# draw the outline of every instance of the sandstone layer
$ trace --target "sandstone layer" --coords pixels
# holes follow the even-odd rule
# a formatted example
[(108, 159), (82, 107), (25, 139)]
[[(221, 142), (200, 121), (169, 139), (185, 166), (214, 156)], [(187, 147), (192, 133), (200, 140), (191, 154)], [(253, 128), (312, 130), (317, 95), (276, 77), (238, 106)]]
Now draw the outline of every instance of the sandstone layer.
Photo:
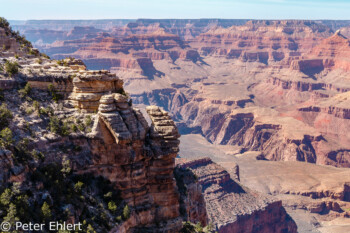
[(239, 181), (231, 179), (229, 174), (220, 166), (212, 162), (209, 158), (182, 163), (178, 165), (178, 173), (186, 173), (186, 169), (190, 169), (198, 180), (198, 183), (202, 186), (202, 190), (209, 222), (213, 223), (218, 232), (297, 232), (297, 228), (294, 222), (286, 213), (281, 203), (282, 202), (248, 189), (240, 184)]

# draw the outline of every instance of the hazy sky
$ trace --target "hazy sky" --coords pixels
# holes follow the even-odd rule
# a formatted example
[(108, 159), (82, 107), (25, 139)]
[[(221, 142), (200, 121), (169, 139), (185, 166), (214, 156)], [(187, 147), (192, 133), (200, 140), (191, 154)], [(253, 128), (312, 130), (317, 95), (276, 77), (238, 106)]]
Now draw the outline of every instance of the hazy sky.
[(141, 0), (0, 0), (0, 15), (10, 20), (19, 19), (84, 19), (141, 18), (228, 18), (263, 19), (346, 19), (350, 20), (350, 0), (242, 0)]

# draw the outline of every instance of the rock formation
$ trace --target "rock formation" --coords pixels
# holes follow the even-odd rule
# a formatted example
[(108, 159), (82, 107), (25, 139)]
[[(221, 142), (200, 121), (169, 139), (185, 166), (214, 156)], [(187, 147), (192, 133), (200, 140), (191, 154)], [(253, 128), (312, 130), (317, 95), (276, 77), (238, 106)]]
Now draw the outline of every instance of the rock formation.
[[(201, 186), (204, 200), (208, 217), (208, 221), (215, 225), (215, 229), (220, 233), (229, 232), (297, 232), (297, 228), (293, 220), (287, 214), (282, 205), (281, 201), (275, 200), (271, 197), (265, 196), (249, 189), (243, 186), (236, 180), (231, 179), (229, 174), (220, 166), (212, 162), (209, 158), (181, 163), (178, 166), (176, 174), (185, 176), (183, 182), (186, 183), (188, 199), (194, 199), (190, 201), (201, 200), (193, 194), (196, 190), (193, 186), (194, 182), (192, 178), (192, 184), (188, 177), (191, 172)], [(193, 217), (190, 212), (189, 218)]]
[[(176, 35), (165, 33), (163, 29), (160, 29), (149, 34), (138, 34), (127, 36), (123, 38), (107, 37), (99, 39), (95, 38), (96, 43), (91, 43), (91, 39), (74, 42), (71, 43), (79, 43), (80, 48), (73, 53), (55, 54), (54, 58), (62, 58), (68, 56), (73, 56), (83, 60), (89, 68), (95, 68), (97, 67), (107, 69), (117, 73), (120, 71), (130, 70), (153, 79), (154, 75), (160, 76), (161, 74), (153, 65), (153, 60), (167, 60), (172, 63), (178, 59), (189, 60), (195, 62), (200, 59), (197, 52), (193, 50)], [(85, 43), (89, 44), (85, 48), (81, 45)]]
[[(54, 181), (40, 185), (36, 183), (38, 179), (50, 179), (49, 175), (45, 178), (33, 178), (31, 173), (58, 164), (64, 164), (62, 170), (58, 170), (55, 175), (65, 174), (58, 182), (72, 182), (66, 179), (71, 176), (92, 177), (89, 182), (98, 177), (108, 180), (112, 186), (111, 190), (117, 189), (121, 199), (112, 199), (107, 208), (102, 200), (99, 206), (110, 210), (104, 213), (103, 219), (109, 219), (118, 212), (116, 204), (125, 205), (123, 217), (118, 220), (114, 219), (104, 226), (95, 221), (88, 223), (104, 232), (107, 228), (113, 226), (110, 232), (179, 232), (182, 226), (179, 210), (179, 196), (173, 174), (180, 136), (174, 123), (168, 113), (155, 106), (146, 107), (152, 123), (150, 127), (140, 111), (133, 108), (123, 89), (123, 83), (117, 76), (106, 71), (88, 71), (81, 61), (73, 59), (55, 61), (40, 56), (36, 58), (24, 57), (10, 57), (11, 61), (18, 61), (18, 71), (11, 73), (12, 80), (20, 87), (24, 81), (26, 87), (20, 92), (8, 87), (4, 101), (12, 108), (9, 110), (2, 104), (2, 111), (8, 112), (9, 118), (14, 118), (14, 122), (8, 125), (7, 131), (19, 133), (17, 137), (5, 140), (22, 140), (23, 135), (32, 143), (21, 150), (23, 141), (4, 144), (5, 137), (1, 136), (0, 172), (1, 192), (15, 182), (20, 182), (22, 190), (30, 190), (35, 195), (28, 197), (36, 204), (35, 198), (41, 195), (38, 190), (54, 185)], [(89, 201), (80, 201), (81, 207), (67, 202), (73, 223), (81, 221), (86, 212), (90, 213), (98, 211)], [(60, 204), (54, 201), (51, 193), (52, 200), (44, 205), (50, 205), (53, 210), (51, 217), (59, 219), (57, 210), (64, 209)], [(31, 105), (39, 105), (34, 113), (29, 111)], [(72, 119), (80, 127), (67, 126)], [(0, 77), (4, 78), (8, 75), (6, 70), (0, 72)], [(89, 183), (81, 183), (79, 192), (83, 195), (82, 188)], [(115, 194), (111, 192), (104, 198), (111, 198)], [(2, 119), (2, 130), (7, 119)], [(31, 181), (38, 187), (33, 189)], [(29, 155), (33, 149), (35, 156)], [(83, 126), (80, 119), (85, 119)], [(6, 43), (11, 39), (0, 41)], [(88, 210), (83, 208), (89, 204)], [(107, 191), (102, 189), (95, 192)], [(29, 120), (26, 125), (24, 119)], [(84, 127), (91, 127), (90, 131)], [(75, 150), (68, 149), (73, 146)]]
[(198, 48), (201, 54), (206, 55), (224, 56), (230, 59), (239, 59), (245, 62), (251, 62), (255, 61), (267, 64), (270, 63), (283, 61), (285, 63), (308, 52), (312, 48), (316, 45), (319, 38), (325, 38), (331, 35), (331, 30), (323, 25), (310, 21), (250, 21), (242, 26), (233, 26), (229, 28), (214, 28), (205, 33), (201, 34), (190, 43), (192, 47)]

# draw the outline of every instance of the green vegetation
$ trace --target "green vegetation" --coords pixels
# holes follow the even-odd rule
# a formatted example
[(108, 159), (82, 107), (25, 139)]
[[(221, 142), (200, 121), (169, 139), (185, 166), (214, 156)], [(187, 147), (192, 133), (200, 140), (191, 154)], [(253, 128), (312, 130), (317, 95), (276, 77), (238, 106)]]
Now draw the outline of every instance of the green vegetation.
[(0, 131), (0, 145), (6, 148), (7, 148), (12, 144), (14, 140), (13, 139), (13, 135), (11, 129), (7, 128), (4, 128), (4, 129)]
[(33, 158), (33, 159), (38, 161), (44, 159), (45, 155), (44, 157), (43, 153), (38, 151), (34, 149), (34, 150), (31, 151), (31, 155)]
[(68, 66), (68, 64), (66, 60), (62, 59), (63, 60), (57, 60), (56, 63), (61, 66)]
[(0, 18), (0, 27), (4, 28), (8, 28), (10, 24), (9, 23), (5, 18), (1, 17)]
[(52, 97), (52, 99), (56, 102), (57, 102), (63, 98), (64, 97), (60, 94), (58, 94), (53, 84), (49, 84), (48, 88), (49, 92)]
[(41, 57), (42, 56), (47, 59), (51, 59), (50, 58), (47, 54), (43, 53), (41, 53)]
[(37, 56), (39, 55), (39, 52), (36, 50), (32, 48), (29, 48), (28, 52), (27, 53), (28, 55), (32, 55)]
[(49, 127), (50, 131), (54, 133), (58, 134), (62, 136), (66, 136), (70, 134), (70, 131), (71, 127), (70, 127), (68, 122), (67, 121), (63, 121), (56, 116), (50, 116)]
[(3, 89), (0, 88), (0, 101), (4, 101), (5, 99), (5, 97)]
[(11, 202), (12, 193), (10, 189), (8, 187), (7, 190), (6, 188), (2, 194), (1, 193), (0, 200), (0, 204), (3, 205), (9, 205)]
[(1, 130), (8, 126), (13, 117), (12, 112), (8, 109), (6, 104), (4, 102), (0, 107), (0, 130)]
[(126, 205), (123, 210), (123, 219), (125, 220), (129, 218), (130, 216), (130, 209), (128, 205)]
[[(0, 219), (12, 222), (18, 221), (43, 223), (49, 221), (67, 221), (73, 215), (78, 218), (76, 220), (84, 224), (82, 232), (109, 232), (115, 225), (117, 218), (121, 223), (124, 210), (128, 210), (130, 215), (130, 209), (120, 197), (119, 193), (109, 181), (102, 177), (96, 177), (92, 174), (76, 175), (70, 170), (63, 169), (65, 165), (59, 163), (52, 163), (48, 164), (42, 164), (28, 173), (28, 181), (24, 181), (20, 185), (15, 183), (10, 183), (0, 190)], [(39, 193), (44, 195), (37, 195)]]
[(40, 118), (41, 113), (40, 109), (41, 111), (40, 103), (39, 102), (35, 100), (34, 102), (33, 100), (33, 107), (34, 109), (37, 113)]
[(82, 191), (82, 189), (84, 185), (84, 183), (80, 181), (78, 181), (74, 186), (74, 188), (77, 193), (81, 193)]
[(87, 115), (84, 120), (83, 122), (80, 118), (79, 120), (79, 118), (75, 120), (75, 123), (73, 127), (75, 129), (74, 131), (78, 130), (82, 132), (91, 132), (93, 124), (93, 123), (92, 119), (90, 115)]
[(214, 233), (213, 227), (210, 223), (208, 226), (204, 227), (202, 227), (200, 222), (199, 222), (196, 224), (190, 223), (192, 222), (186, 221), (188, 222), (183, 222), (183, 227), (180, 232), (183, 233)]
[(42, 59), (40, 58), (39, 57), (36, 61), (36, 63), (41, 64), (42, 64)]
[(31, 115), (34, 111), (34, 108), (32, 107), (27, 107), (26, 109), (25, 107), (25, 112), (27, 115)]
[(14, 75), (18, 73), (19, 67), (18, 63), (16, 62), (14, 62), (6, 61), (4, 67), (5, 72), (11, 77)]
[(39, 116), (41, 115), (50, 116), (48, 115), (53, 115), (53, 111), (54, 112), (52, 108), (50, 107), (45, 107), (47, 108), (43, 107), (40, 107), (39, 112)]
[(43, 207), (42, 205), (41, 209), (44, 219), (50, 219), (52, 216), (51, 212), (50, 207), (47, 203), (48, 202), (44, 202)]
[(117, 204), (116, 206), (115, 202), (111, 201), (109, 202), (108, 203), (108, 209), (113, 213), (115, 213), (117, 210)]
[(30, 95), (32, 91), (31, 85), (28, 83), (27, 83), (24, 88), (19, 90), (18, 92), (21, 98), (25, 97), (30, 96)]

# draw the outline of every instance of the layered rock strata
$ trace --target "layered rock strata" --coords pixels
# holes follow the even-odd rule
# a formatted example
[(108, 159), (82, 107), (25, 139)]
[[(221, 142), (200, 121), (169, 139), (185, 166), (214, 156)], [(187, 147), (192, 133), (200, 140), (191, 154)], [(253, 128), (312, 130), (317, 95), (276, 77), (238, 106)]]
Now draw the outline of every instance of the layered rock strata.
[[(214, 163), (208, 158), (199, 160), (181, 163), (177, 166), (181, 174), (181, 169), (190, 169), (187, 173), (192, 172), (197, 179), (202, 188), (202, 193), (205, 203), (208, 217), (208, 221), (214, 224), (216, 229), (219, 233), (228, 232), (297, 232), (297, 228), (295, 223), (287, 214), (280, 201), (276, 200), (272, 197), (266, 196), (251, 190), (243, 186), (237, 181), (231, 179), (229, 174), (220, 166)], [(194, 197), (190, 195), (189, 197)]]
[(182, 225), (179, 215), (179, 206), (177, 189), (173, 178), (174, 160), (178, 152), (179, 136), (175, 125), (166, 112), (154, 106), (148, 107), (147, 111), (152, 121), (150, 128), (140, 111), (130, 107), (126, 97), (120, 94), (107, 94), (100, 99), (99, 110), (91, 135), (91, 148), (93, 155), (94, 164), (89, 167), (89, 171), (105, 176), (121, 191), (121, 195), (135, 211), (129, 220), (115, 228), (112, 232), (168, 232), (179, 231)]
[(105, 37), (101, 35), (97, 38), (66, 42), (68, 47), (70, 42), (73, 46), (80, 45), (79, 49), (73, 52), (63, 52), (60, 54), (55, 53), (54, 58), (62, 58), (68, 56), (73, 56), (83, 60), (89, 68), (96, 69), (107, 69), (115, 71), (132, 69), (142, 75), (151, 76), (157, 72), (153, 65), (153, 60), (166, 60), (173, 62), (178, 59), (196, 62), (200, 59), (198, 52), (190, 48), (179, 36), (166, 33), (163, 29), (159, 29), (148, 34), (134, 34), (123, 37), (114, 37), (110, 35)]
[(201, 54), (205, 56), (209, 55), (222, 56), (231, 59), (239, 59), (245, 62), (258, 62), (267, 64), (276, 62), (286, 64), (308, 52), (315, 46), (320, 38), (326, 38), (331, 35), (331, 30), (325, 26), (311, 21), (305, 21), (291, 20), (281, 21), (277, 20), (273, 21), (264, 21), (255, 20), (247, 22), (244, 26), (233, 26), (229, 28), (214, 28), (200, 35), (191, 41), (191, 46), (198, 49)]

